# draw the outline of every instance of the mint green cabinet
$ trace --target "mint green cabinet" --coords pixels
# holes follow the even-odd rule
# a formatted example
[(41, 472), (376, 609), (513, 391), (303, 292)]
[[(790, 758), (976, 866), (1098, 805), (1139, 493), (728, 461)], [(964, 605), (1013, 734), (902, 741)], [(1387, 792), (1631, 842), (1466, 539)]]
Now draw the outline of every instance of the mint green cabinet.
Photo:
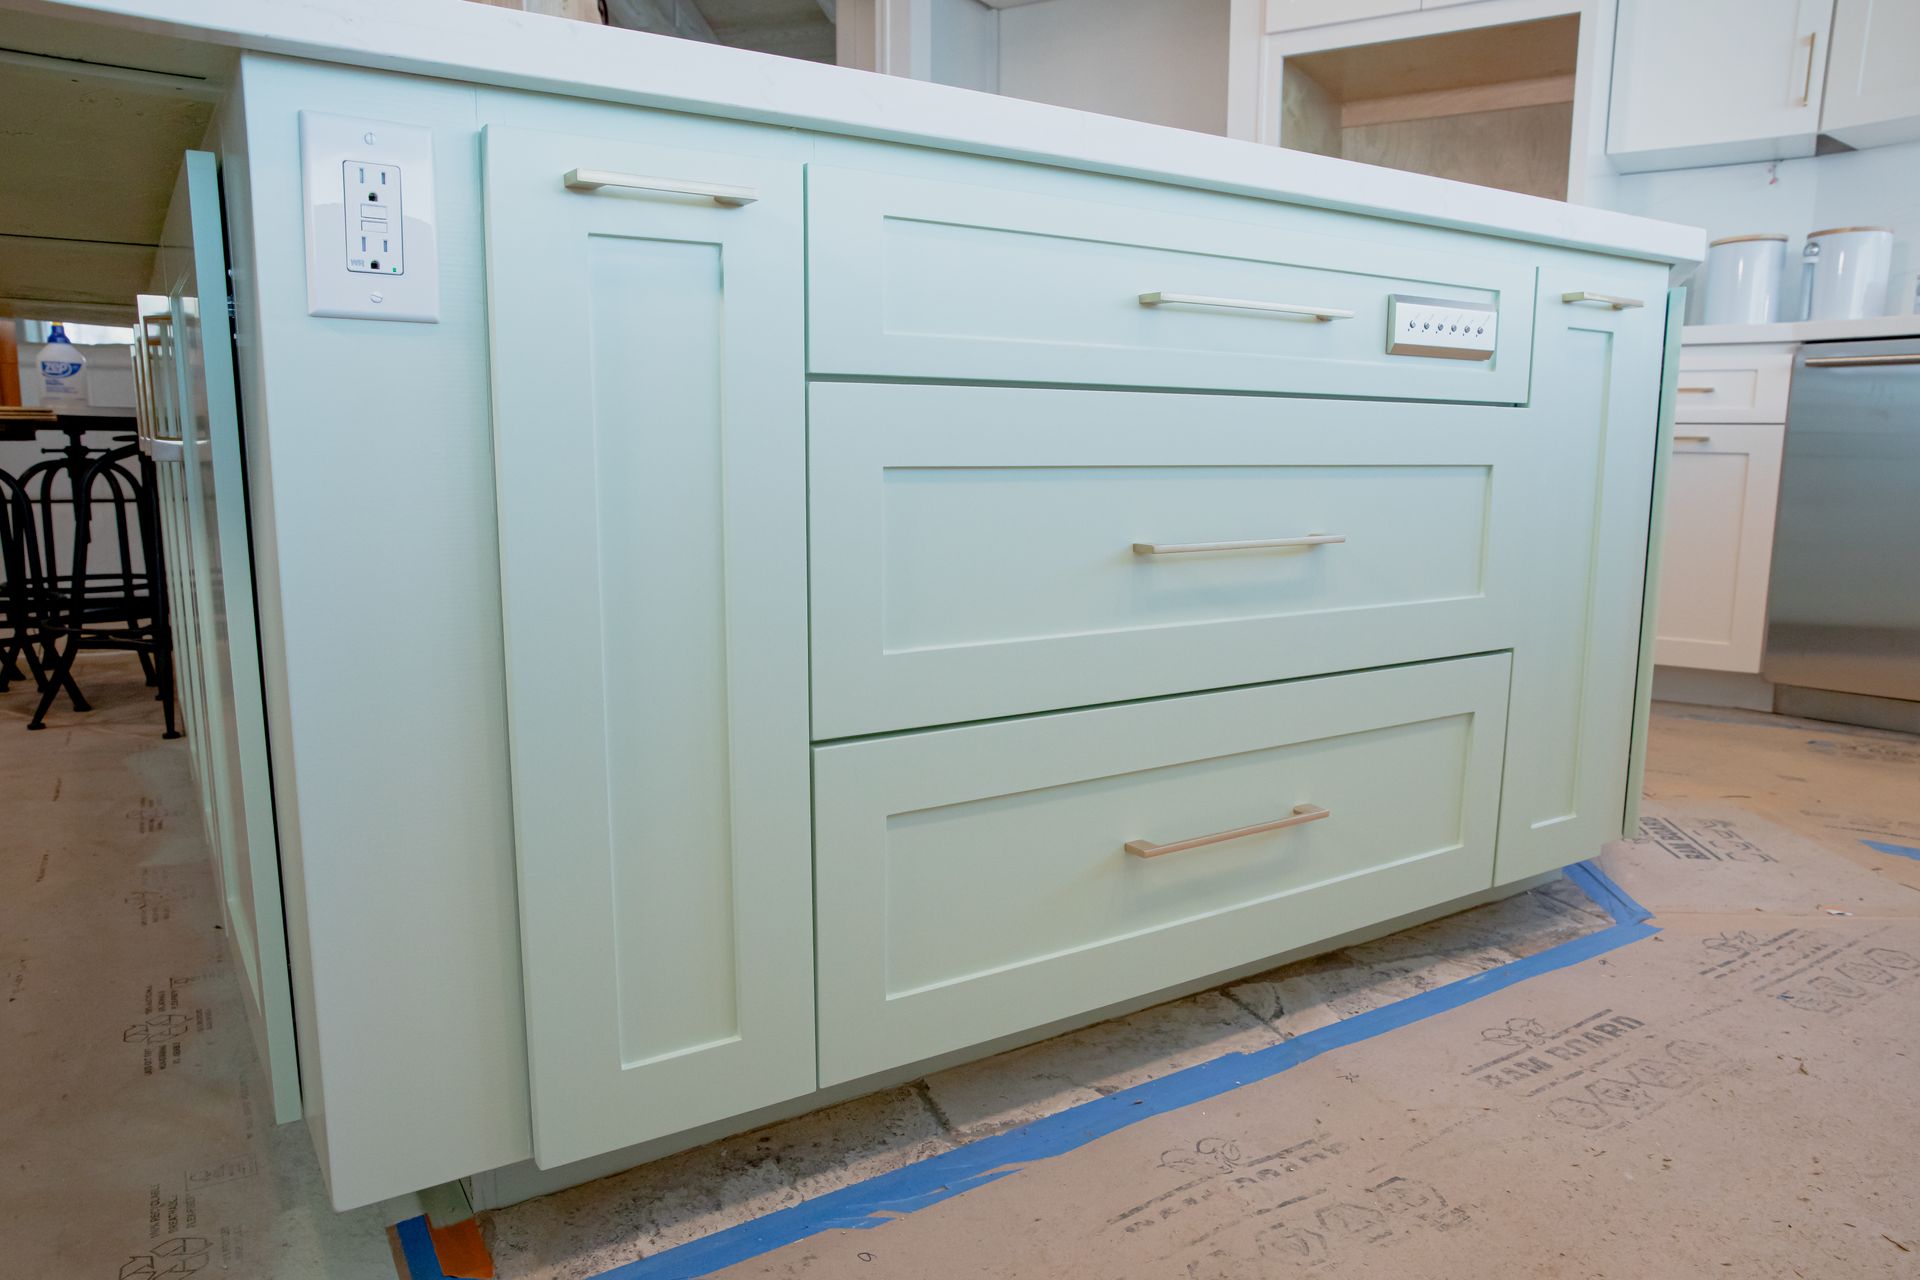
[(484, 134), (484, 182), (497, 488), (515, 832), (535, 1160), (546, 1167), (705, 1123), (810, 1091), (815, 1086), (806, 689), (802, 172), (800, 161), (493, 127)]
[(220, 182), (215, 155), (189, 150), (177, 181), (156, 257), (153, 295), (141, 295), (136, 363), (143, 446), (152, 457), (164, 548), (179, 718), (188, 743), (228, 943), (241, 979), (245, 1012), (259, 1052), (274, 1117), (283, 1124), (303, 1114), (257, 627), (255, 588), (234, 356)]
[(1493, 655), (822, 746), (815, 750), (821, 1083), (847, 1081), (1155, 991), (1487, 888), (1491, 878), (1508, 676), (1506, 655)]
[(822, 739), (1289, 678), (1508, 647), (1523, 598), (1517, 575), (1530, 501), (1515, 466), (1526, 445), (1526, 410), (1370, 401), (942, 386), (817, 383), (811, 391), (810, 490), (814, 738)]
[(1514, 636), (1512, 705), (1502, 806), (1497, 883), (1507, 883), (1591, 856), (1622, 832), (1634, 721), (1655, 461), (1660, 440), (1662, 355), (1665, 338), (1666, 275), (1660, 268), (1590, 259), (1541, 269), (1526, 476), (1532, 510), (1525, 527), (1525, 615)]
[[(1527, 250), (1494, 240), (1353, 215), (1016, 166), (983, 167), (953, 159), (954, 182), (819, 164), (809, 170), (810, 367), (814, 373), (951, 380), (1180, 388), (1497, 403), (1524, 401), (1533, 305), (1533, 274)], [(1390, 298), (1395, 293), (1492, 307), (1497, 355), (1490, 360), (1420, 359), (1386, 354)]]

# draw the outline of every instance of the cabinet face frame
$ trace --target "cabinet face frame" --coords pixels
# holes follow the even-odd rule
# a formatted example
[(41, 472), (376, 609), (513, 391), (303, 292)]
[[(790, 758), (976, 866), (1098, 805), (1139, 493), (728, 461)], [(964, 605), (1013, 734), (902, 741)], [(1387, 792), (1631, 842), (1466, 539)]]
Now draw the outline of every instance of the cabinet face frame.
[[(498, 511), (516, 848), (535, 1162), (547, 1168), (779, 1102), (814, 1089), (806, 675), (802, 159), (743, 154), (492, 127), (483, 136)], [(566, 173), (599, 169), (597, 189), (568, 189)]]

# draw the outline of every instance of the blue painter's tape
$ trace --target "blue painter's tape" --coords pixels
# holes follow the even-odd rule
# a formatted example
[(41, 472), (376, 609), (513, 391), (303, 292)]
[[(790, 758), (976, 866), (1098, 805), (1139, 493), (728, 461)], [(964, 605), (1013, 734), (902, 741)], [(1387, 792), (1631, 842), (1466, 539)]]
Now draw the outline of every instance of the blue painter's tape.
[(1862, 840), (1861, 843), (1880, 852), (1909, 859), (1920, 860), (1920, 848), (1895, 843), (1872, 840)]
[(395, 1228), (409, 1272), (409, 1280), (447, 1280), (439, 1264), (424, 1215), (397, 1223)]
[(1591, 862), (1568, 868), (1568, 877), (1614, 917), (1616, 924), (1516, 961), (1310, 1031), (1261, 1050), (1230, 1054), (1056, 1113), (1017, 1130), (985, 1138), (603, 1273), (596, 1280), (692, 1280), (830, 1229), (874, 1229), (900, 1216), (1014, 1174), (1029, 1164), (1073, 1150), (1140, 1121), (1222, 1095), (1244, 1085), (1269, 1078), (1319, 1056), (1463, 1006), (1531, 978), (1577, 964), (1659, 932), (1645, 910)]
[(1651, 918), (1651, 912), (1632, 899), (1595, 863), (1588, 861), (1566, 867), (1566, 876), (1596, 903), (1608, 911), (1616, 923), (1643, 923)]

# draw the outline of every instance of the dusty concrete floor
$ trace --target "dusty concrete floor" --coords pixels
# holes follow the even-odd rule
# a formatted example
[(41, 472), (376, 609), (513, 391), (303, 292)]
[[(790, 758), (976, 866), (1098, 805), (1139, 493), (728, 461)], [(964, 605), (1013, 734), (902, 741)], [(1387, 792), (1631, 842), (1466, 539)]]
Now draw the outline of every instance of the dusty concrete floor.
[[(130, 1259), (185, 1252), (216, 1272), (290, 1280), (392, 1276), (380, 1214), (333, 1215), (324, 1207), (312, 1155), (298, 1125), (275, 1131), (261, 1113), (262, 1089), (217, 920), (183, 743), (160, 741), (157, 710), (131, 664), (99, 657), (81, 672), (100, 710), (84, 718), (58, 712), (48, 733), (26, 734), (27, 692), (0, 695), (0, 791), (10, 823), (0, 870), (0, 971), (9, 996), (0, 1019), (0, 1054), (14, 1066), (14, 1086), (0, 1096), (8, 1159), (0, 1170), (0, 1250), (25, 1276), (117, 1275)], [(1563, 883), (667, 1159), (626, 1174), (486, 1215), (484, 1225), (506, 1280), (582, 1277), (1230, 1051), (1257, 1049), (1605, 927), (1609, 918)], [(1920, 845), (1920, 739), (1783, 718), (1664, 705), (1657, 708), (1647, 787), (1657, 820), (1664, 804), (1790, 834), (1880, 876), (1920, 887), (1920, 864), (1875, 854), (1862, 839)], [(151, 1070), (156, 1046), (125, 1037), (164, 992), (188, 1016), (167, 1070)]]
[(0, 697), (0, 933), (0, 1060), (7, 1068), (0, 1100), (0, 1271), (37, 1280), (84, 1280), (195, 1273), (295, 1280), (394, 1276), (380, 1215), (331, 1213), (303, 1126), (274, 1128), (220, 920), (184, 740), (162, 740), (160, 708), (130, 655), (86, 655), (74, 671), (95, 710), (78, 716), (60, 701), (40, 733), (24, 730), (36, 695), (19, 683)]

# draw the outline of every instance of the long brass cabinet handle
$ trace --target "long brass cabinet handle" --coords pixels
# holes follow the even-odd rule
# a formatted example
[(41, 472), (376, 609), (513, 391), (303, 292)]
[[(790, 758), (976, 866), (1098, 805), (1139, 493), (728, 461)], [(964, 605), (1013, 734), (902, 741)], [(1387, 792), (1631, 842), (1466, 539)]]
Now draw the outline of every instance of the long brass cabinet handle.
[(578, 168), (566, 171), (562, 182), (568, 190), (588, 192), (611, 188), (691, 196), (708, 199), (723, 207), (740, 207), (757, 201), (761, 196), (755, 188), (623, 173), (596, 169)]
[(1289, 817), (1165, 844), (1157, 844), (1144, 840), (1129, 841), (1123, 846), (1127, 853), (1140, 858), (1152, 858), (1300, 825), (1332, 817), (1330, 809), (1307, 803), (1294, 805)]
[(1680, 394), (1712, 394), (1716, 388), (1709, 386), (1680, 386), (1675, 389)]
[(1301, 536), (1267, 539), (1172, 544), (1138, 543), (1131, 544), (1134, 554), (1143, 556), (1184, 554), (1204, 552), (1233, 551), (1296, 547), (1312, 547), (1343, 543), (1348, 539), (1342, 534), (1309, 534)]
[(1808, 357), (1804, 363), (1810, 367), (1863, 367), (1920, 364), (1920, 354), (1908, 353), (1888, 353), (1890, 354), (1819, 357)]
[(1561, 294), (1561, 301), (1566, 304), (1589, 303), (1602, 304), (1614, 310), (1640, 308), (1645, 305), (1642, 300), (1633, 298), (1586, 291), (1575, 291)]
[(1804, 108), (1811, 104), (1811, 85), (1815, 70), (1818, 33), (1814, 31), (1801, 38), (1806, 47), (1806, 54), (1804, 74), (1801, 91), (1793, 105)]
[(1711, 437), (1706, 434), (1676, 434), (1672, 438), (1675, 443), (1705, 443), (1710, 441)]
[(1144, 307), (1157, 307), (1163, 305), (1186, 305), (1245, 310), (1309, 318), (1319, 322), (1354, 318), (1355, 311), (1346, 309), (1182, 293), (1154, 291), (1138, 295), (1139, 304)]

